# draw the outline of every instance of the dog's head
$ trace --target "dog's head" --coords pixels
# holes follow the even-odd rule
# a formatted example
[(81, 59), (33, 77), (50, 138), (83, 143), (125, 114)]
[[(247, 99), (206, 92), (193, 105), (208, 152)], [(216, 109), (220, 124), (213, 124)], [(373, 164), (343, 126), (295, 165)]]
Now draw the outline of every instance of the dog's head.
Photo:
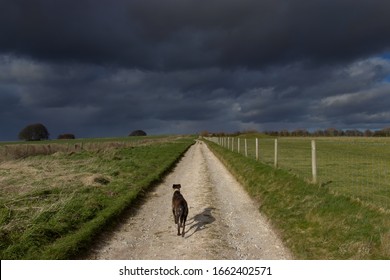
[(175, 190), (180, 190), (181, 186), (181, 184), (173, 184), (172, 188)]

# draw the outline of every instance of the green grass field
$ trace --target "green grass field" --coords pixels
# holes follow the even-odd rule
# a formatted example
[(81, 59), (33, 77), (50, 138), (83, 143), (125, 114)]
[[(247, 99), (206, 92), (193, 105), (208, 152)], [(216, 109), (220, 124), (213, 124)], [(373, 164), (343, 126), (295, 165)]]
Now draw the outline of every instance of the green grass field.
[[(337, 193), (329, 188), (314, 185), (286, 170), (280, 168), (276, 170), (272, 165), (257, 162), (252, 158), (239, 154), (214, 143), (208, 142), (209, 146), (213, 151), (244, 186), (250, 195), (258, 201), (260, 211), (267, 215), (285, 243), (297, 259), (390, 259), (390, 213), (353, 198), (343, 191)], [(306, 150), (306, 145), (298, 139), (284, 139), (297, 148), (296, 140)], [(358, 156), (358, 150), (354, 156)]]
[[(75, 257), (86, 249), (95, 235), (137, 200), (140, 194), (159, 181), (194, 141), (194, 137), (166, 137), (66, 140), (41, 142), (0, 144), (0, 259), (67, 259)], [(274, 154), (273, 147), (274, 139), (264, 137), (260, 139), (260, 158), (266, 165), (255, 161), (254, 135), (248, 139), (248, 157), (243, 156), (245, 141), (241, 141), (241, 154), (211, 143), (209, 145), (255, 199), (259, 199), (261, 211), (267, 215), (278, 230), (286, 244), (298, 259), (390, 259), (390, 249), (389, 186), (387, 181), (389, 166), (389, 140), (381, 138), (317, 138), (317, 151), (319, 184), (311, 184), (311, 147), (309, 138), (279, 138), (279, 170), (272, 167)]]
[[(0, 259), (69, 259), (82, 252), (92, 238), (111, 221), (127, 208), (149, 187), (161, 180), (162, 176), (169, 170), (194, 141), (192, 137), (149, 137), (139, 138), (107, 140), (83, 140), (83, 147), (74, 148), (74, 144), (80, 145), (80, 140), (76, 140), (64, 142), (58, 141), (39, 143), (17, 144), (7, 145), (6, 155), (12, 159), (0, 159)], [(46, 146), (50, 144), (50, 152)]]
[[(380, 208), (386, 211), (390, 211), (390, 139), (386, 138), (343, 137), (313, 138), (282, 137), (278, 139), (278, 167), (292, 173), (309, 182), (312, 182), (311, 151), (311, 139), (316, 140), (318, 184), (331, 190), (336, 193), (344, 194), (362, 201), (369, 204), (374, 207)], [(274, 139), (269, 137), (259, 137), (259, 161), (270, 165), (274, 165)], [(247, 138), (248, 157), (255, 159), (255, 139), (258, 135), (240, 136), (240, 153), (245, 155), (245, 148), (244, 139)], [(232, 140), (229, 141), (230, 145), (229, 150), (239, 151), (237, 145), (238, 141), (237, 138), (233, 140), (234, 146), (232, 149)]]

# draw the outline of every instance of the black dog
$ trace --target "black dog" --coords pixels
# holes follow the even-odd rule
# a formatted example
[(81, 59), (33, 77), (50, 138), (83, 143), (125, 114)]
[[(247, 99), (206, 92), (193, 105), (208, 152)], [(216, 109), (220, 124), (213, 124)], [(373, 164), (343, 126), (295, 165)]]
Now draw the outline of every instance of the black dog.
[[(183, 196), (180, 192), (181, 185), (179, 184), (173, 184), (173, 189), (175, 190), (173, 195), (172, 202), (172, 209), (174, 217), (175, 224), (179, 225), (178, 226), (178, 236), (182, 235), (184, 238), (185, 230), (185, 225), (188, 213), (188, 206), (186, 201)], [(180, 227), (182, 227), (182, 234), (180, 234)]]

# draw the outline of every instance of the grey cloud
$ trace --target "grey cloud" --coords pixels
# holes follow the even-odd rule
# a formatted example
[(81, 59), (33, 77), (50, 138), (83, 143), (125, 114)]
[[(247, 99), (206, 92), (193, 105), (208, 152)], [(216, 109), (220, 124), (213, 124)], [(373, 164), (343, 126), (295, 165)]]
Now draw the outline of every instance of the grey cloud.
[(341, 0), (336, 1), (306, 0), (287, 1), (243, 0), (180, 1), (138, 0), (87, 0), (49, 1), (5, 0), (0, 2), (0, 109), (1, 139), (14, 139), (19, 129), (30, 122), (46, 122), (53, 136), (66, 130), (82, 136), (125, 135), (132, 129), (146, 129), (155, 133), (181, 132), (188, 133), (203, 130), (232, 131), (249, 128), (266, 129), (323, 128), (327, 126), (350, 127), (355, 128), (373, 126), (380, 128), (388, 125), (390, 61), (386, 52), (390, 51), (390, 23), (388, 19), (389, 1)]
[(388, 19), (389, 2), (384, 0), (360, 1), (343, 0), (327, 1), (300, 0), (296, 1), (265, 1), (251, 0), (237, 1), (215, 0), (204, 2), (192, 0), (176, 1), (172, 0), (160, 1), (154, 0), (142, 1), (74, 0), (57, 2), (41, 0), (32, 2), (25, 0), (5, 0), (0, 5), (0, 51), (18, 54), (51, 61), (71, 61), (157, 70), (170, 70), (219, 67), (236, 69), (240, 67), (258, 69), (265, 66), (305, 60), (314, 63), (338, 63), (389, 50), (390, 38), (390, 23)]
[[(325, 98), (320, 102), (320, 106), (322, 113), (331, 116), (339, 117), (343, 116), (344, 117), (350, 114), (367, 115), (367, 116), (372, 115), (372, 116), (377, 115), (388, 112), (390, 107), (390, 99), (389, 94), (390, 86), (386, 84), (367, 90), (335, 96)], [(383, 122), (389, 121), (389, 119), (382, 119)]]
[[(306, 122), (312, 126), (320, 126), (330, 121), (342, 124), (343, 116), (356, 116), (345, 119), (345, 125), (353, 125), (352, 121), (377, 119), (388, 108), (387, 83), (383, 81), (390, 73), (390, 63), (386, 59), (376, 58), (361, 60), (344, 66), (308, 68), (305, 64), (293, 64), (280, 67), (274, 66), (266, 71), (242, 69), (231, 71), (214, 68), (164, 72), (153, 72), (122, 68), (106, 68), (99, 66), (88, 66), (77, 64), (63, 64), (35, 63), (34, 74), (14, 75), (20, 70), (14, 65), (31, 65), (24, 59), (14, 58), (8, 66), (2, 65), (5, 75), (0, 77), (2, 104), (7, 104), (2, 111), (4, 126), (13, 119), (19, 120), (19, 127), (30, 121), (46, 120), (55, 130), (54, 135), (62, 129), (71, 130), (78, 130), (81, 135), (98, 134), (96, 127), (100, 126), (112, 133), (126, 134), (129, 127), (136, 124), (147, 124), (152, 131), (157, 131), (159, 126), (161, 131), (174, 127), (182, 127), (185, 122), (189, 128), (197, 126), (202, 131), (202, 126), (224, 128), (233, 131), (248, 127), (255, 128), (293, 128)], [(356, 113), (366, 113), (359, 117)]]

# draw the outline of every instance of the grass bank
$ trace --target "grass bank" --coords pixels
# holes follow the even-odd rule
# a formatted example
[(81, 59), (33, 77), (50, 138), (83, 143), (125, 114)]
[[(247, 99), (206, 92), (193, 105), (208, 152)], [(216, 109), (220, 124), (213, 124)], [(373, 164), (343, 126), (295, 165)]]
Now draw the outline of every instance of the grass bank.
[(194, 141), (193, 138), (169, 138), (168, 141), (149, 142), (129, 147), (112, 147), (108, 142), (107, 149), (85, 150), (67, 153), (59, 152), (49, 155), (30, 156), (22, 159), (5, 161), (0, 164), (0, 259), (69, 259), (83, 251), (90, 243), (94, 236), (127, 208), (136, 201), (137, 197), (151, 186), (160, 181), (165, 174), (169, 171)]
[(269, 217), (285, 243), (290, 249), (297, 259), (390, 259), (390, 215), (386, 212), (368, 206), (355, 199), (342, 195), (335, 195), (328, 188), (310, 184), (286, 171), (272, 167), (226, 149), (212, 142), (207, 142), (209, 146), (216, 155), (245, 187), (250, 195), (259, 201), (259, 209)]

